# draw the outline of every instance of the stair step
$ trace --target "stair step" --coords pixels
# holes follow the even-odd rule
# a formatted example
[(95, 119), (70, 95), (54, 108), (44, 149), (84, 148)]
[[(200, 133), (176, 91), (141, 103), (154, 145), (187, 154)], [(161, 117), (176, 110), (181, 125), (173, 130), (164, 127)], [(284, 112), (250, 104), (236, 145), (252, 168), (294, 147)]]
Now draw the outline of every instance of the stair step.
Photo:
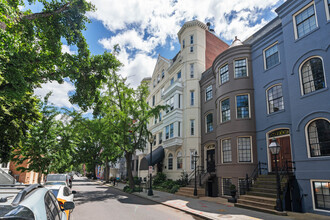
[(249, 191), (248, 190), (247, 195), (251, 195), (263, 197), (274, 198), (276, 198), (277, 195), (273, 193), (269, 193), (256, 191)]
[(259, 196), (247, 195), (242, 195), (241, 194), (240, 199), (252, 201), (271, 205), (276, 205), (276, 198), (263, 197)]
[(273, 214), (284, 216), (287, 216), (287, 213), (285, 212), (280, 212), (273, 209), (269, 209), (261, 207), (257, 207), (257, 206), (250, 205), (239, 203), (235, 203), (235, 207), (246, 208), (246, 209), (250, 209), (263, 212)]
[(274, 210), (276, 206), (276, 202), (275, 204), (271, 204), (260, 202), (258, 202), (250, 200), (242, 199), (240, 199), (242, 198), (238, 199), (238, 203), (242, 204), (247, 205), (253, 206), (260, 207), (268, 209)]
[(275, 188), (269, 188), (255, 187), (251, 187), (250, 190), (254, 192), (264, 192), (268, 193), (275, 194), (277, 193), (277, 189)]
[(186, 196), (184, 197), (198, 198), (206, 195), (203, 194), (199, 194), (198, 192), (196, 197), (195, 195), (194, 197), (193, 192), (179, 192), (179, 191), (175, 193), (175, 195)]
[[(188, 192), (193, 192), (194, 190), (194, 188), (186, 187), (182, 187), (177, 191)], [(205, 190), (206, 189), (201, 188), (197, 188), (197, 192), (200, 193), (198, 192), (203, 192), (204, 194)]]

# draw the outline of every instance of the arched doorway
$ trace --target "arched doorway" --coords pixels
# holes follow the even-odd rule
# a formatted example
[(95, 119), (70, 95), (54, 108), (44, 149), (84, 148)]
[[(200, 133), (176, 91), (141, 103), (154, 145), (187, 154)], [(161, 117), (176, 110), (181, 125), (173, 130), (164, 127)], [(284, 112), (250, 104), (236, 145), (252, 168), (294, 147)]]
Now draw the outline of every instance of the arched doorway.
[[(280, 129), (274, 130), (268, 133), (267, 137), (268, 141), (268, 147), (273, 138), (275, 138), (277, 142), (280, 146), (280, 151), (278, 155), (277, 156), (277, 161), (279, 169), (285, 165), (286, 161), (292, 161), (291, 144), (290, 137), (290, 133), (289, 129), (284, 128), (286, 129)], [(275, 156), (271, 154), (271, 153), (268, 149), (269, 167), (269, 171), (274, 173), (275, 169)]]

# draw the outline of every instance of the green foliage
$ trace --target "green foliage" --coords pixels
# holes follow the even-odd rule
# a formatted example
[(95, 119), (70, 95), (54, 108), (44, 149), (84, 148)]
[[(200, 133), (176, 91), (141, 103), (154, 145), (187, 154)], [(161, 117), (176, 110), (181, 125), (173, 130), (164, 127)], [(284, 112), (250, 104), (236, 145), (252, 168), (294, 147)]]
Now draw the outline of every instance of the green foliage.
[(135, 189), (131, 189), (130, 186), (125, 186), (123, 189), (124, 192), (128, 193), (132, 193), (134, 190)]
[(178, 191), (180, 187), (179, 185), (175, 185), (171, 188), (170, 193), (174, 193)]
[[(86, 13), (95, 10), (94, 6), (87, 0), (54, 0), (50, 1), (40, 0), (28, 0), (28, 4), (40, 3), (42, 10), (38, 13), (33, 13), (29, 10), (24, 12), (20, 11), (25, 1), (12, 1), (0, 0), (0, 126), (0, 156), (3, 161), (8, 160), (10, 152), (14, 149), (23, 147), (20, 142), (28, 137), (27, 132), (33, 124), (40, 120), (36, 98), (32, 96), (34, 89), (49, 81), (56, 81), (62, 84), (65, 78), (75, 85), (76, 91), (70, 96), (70, 101), (85, 110), (92, 106), (99, 101), (100, 89), (110, 76), (112, 71), (117, 69), (121, 64), (113, 54), (106, 52), (101, 55), (91, 56), (83, 32), (86, 28), (85, 22), (89, 22)], [(62, 41), (77, 48), (76, 54), (62, 53)]]
[(153, 179), (153, 185), (159, 185), (163, 184), (166, 180), (166, 174), (162, 173), (163, 172), (158, 172), (154, 178)]

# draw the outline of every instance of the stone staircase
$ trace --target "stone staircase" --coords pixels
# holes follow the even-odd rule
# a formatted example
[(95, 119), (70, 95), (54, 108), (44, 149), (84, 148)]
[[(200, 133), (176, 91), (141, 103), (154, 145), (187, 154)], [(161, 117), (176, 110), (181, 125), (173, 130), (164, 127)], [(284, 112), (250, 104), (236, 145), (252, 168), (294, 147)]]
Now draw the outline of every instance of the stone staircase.
[(197, 188), (197, 196), (194, 196), (194, 187), (188, 186), (186, 187), (180, 187), (180, 188), (175, 194), (175, 195), (179, 195), (187, 197), (196, 198), (202, 197), (205, 196), (205, 189), (201, 188)]
[[(267, 175), (260, 175), (255, 182), (246, 195), (241, 195), (234, 207), (239, 207), (244, 208), (251, 209), (264, 212), (269, 213), (280, 215), (287, 215), (287, 212), (279, 212), (275, 209), (276, 207), (276, 198), (277, 194), (276, 183), (276, 176), (272, 174)], [(287, 179), (283, 177), (281, 184), (282, 190), (287, 180)]]

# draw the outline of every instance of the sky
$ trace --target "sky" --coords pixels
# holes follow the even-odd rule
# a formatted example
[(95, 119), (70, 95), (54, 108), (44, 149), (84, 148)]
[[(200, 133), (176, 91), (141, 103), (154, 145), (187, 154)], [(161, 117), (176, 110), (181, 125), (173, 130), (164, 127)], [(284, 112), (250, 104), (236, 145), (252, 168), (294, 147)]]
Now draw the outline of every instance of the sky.
[[(239, 0), (184, 0), (90, 0), (96, 7), (96, 12), (89, 12), (87, 15), (91, 21), (87, 26), (87, 30), (83, 32), (92, 54), (101, 54), (105, 51), (111, 51), (114, 45), (119, 44), (121, 51), (117, 57), (124, 65), (119, 72), (122, 76), (128, 77), (128, 83), (133, 87), (138, 86), (143, 78), (152, 76), (153, 71), (159, 54), (160, 55), (169, 59), (173, 58), (180, 49), (177, 34), (183, 24), (188, 21), (196, 19), (204, 23), (211, 22), (211, 28), (215, 30), (215, 35), (230, 45), (233, 40), (236, 36), (243, 41), (274, 18), (276, 17), (275, 9), (282, 4), (285, 0), (247, 0), (243, 1)], [(50, 100), (55, 106), (71, 109), (80, 109), (76, 106), (73, 106), (69, 101), (69, 94), (74, 92), (74, 88), (70, 82), (66, 81), (62, 84), (55, 82), (50, 82), (43, 85), (42, 88), (36, 90), (35, 94), (42, 97), (51, 90), (53, 94)], [(63, 44), (63, 52), (71, 53), (75, 53), (75, 49)], [(35, 13), (42, 9), (38, 6), (25, 6), (31, 8)]]

